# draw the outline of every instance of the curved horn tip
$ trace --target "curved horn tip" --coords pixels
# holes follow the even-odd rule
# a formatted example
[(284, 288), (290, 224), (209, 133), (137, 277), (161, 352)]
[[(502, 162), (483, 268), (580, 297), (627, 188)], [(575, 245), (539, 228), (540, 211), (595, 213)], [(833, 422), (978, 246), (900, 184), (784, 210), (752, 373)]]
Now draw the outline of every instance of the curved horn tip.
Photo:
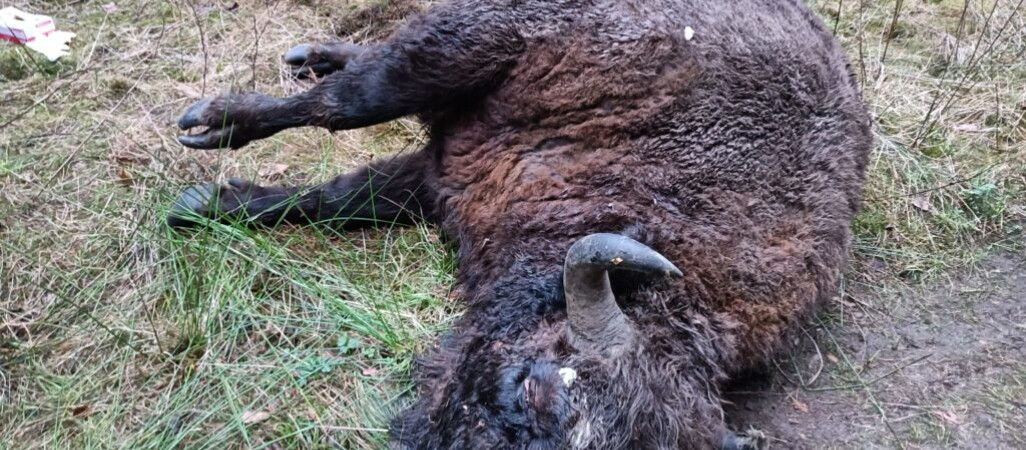
[(622, 269), (653, 273), (660, 273), (668, 276), (683, 277), (682, 271), (662, 255), (644, 244), (623, 235), (604, 233), (597, 233), (583, 237), (573, 244), (567, 253), (565, 263), (567, 267), (580, 266), (589, 266), (606, 270)]

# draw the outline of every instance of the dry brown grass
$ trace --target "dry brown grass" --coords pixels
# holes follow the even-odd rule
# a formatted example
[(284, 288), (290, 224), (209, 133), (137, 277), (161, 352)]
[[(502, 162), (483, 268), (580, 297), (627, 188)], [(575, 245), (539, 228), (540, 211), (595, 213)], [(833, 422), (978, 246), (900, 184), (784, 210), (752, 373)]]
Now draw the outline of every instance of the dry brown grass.
[[(296, 43), (330, 38), (341, 28), (361, 39), (380, 35), (397, 14), (367, 14), (378, 22), (362, 26), (348, 17), (365, 5), (354, 2), (298, 1), (242, 2), (237, 10), (226, 9), (231, 2), (123, 0), (113, 14), (90, 2), (1, 2), (55, 15), (61, 28), (78, 32), (73, 55), (51, 65), (17, 47), (0, 45), (0, 393), (0, 447), (236, 448), (241, 447), (381, 447), (388, 416), (405, 403), (411, 357), (434, 340), (458, 311), (447, 299), (453, 260), (427, 228), (336, 235), (320, 229), (253, 233), (217, 226), (189, 236), (174, 235), (159, 225), (167, 204), (187, 184), (238, 176), (276, 183), (310, 183), (323, 180), (380, 154), (404, 151), (422, 140), (418, 124), (408, 120), (332, 135), (320, 130), (293, 130), (235, 152), (188, 152), (175, 143), (177, 115), (195, 99), (237, 87), (284, 95), (304, 88), (286, 77), (277, 56)], [(814, 2), (832, 27), (840, 3), (838, 33), (853, 57), (878, 127), (880, 146), (874, 157), (865, 211), (859, 218), (853, 281), (904, 280), (942, 275), (976, 260), (992, 245), (1005, 245), (1024, 219), (1026, 120), (1025, 14), (1011, 2), (974, 1), (962, 18), (961, 2), (904, 2), (894, 22), (894, 2)], [(275, 163), (289, 165), (283, 174), (259, 175)]]

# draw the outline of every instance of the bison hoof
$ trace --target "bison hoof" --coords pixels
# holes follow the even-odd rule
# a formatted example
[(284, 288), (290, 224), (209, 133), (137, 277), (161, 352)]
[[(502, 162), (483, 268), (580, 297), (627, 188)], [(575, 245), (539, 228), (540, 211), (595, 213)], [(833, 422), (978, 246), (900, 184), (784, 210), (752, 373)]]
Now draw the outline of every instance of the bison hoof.
[(167, 218), (167, 222), (169, 226), (177, 228), (190, 227), (197, 225), (202, 220), (210, 217), (211, 205), (215, 199), (219, 188), (218, 184), (212, 183), (197, 185), (189, 188), (180, 195), (175, 201), (170, 210)]
[(367, 49), (363, 46), (339, 42), (319, 44), (302, 44), (294, 47), (286, 52), (283, 58), (285, 63), (291, 66), (291, 74), (300, 79), (325, 76), (345, 68), (349, 60), (361, 54)]
[(249, 181), (237, 178), (231, 178), (225, 186), (212, 183), (192, 186), (179, 196), (170, 209), (167, 220), (168, 225), (175, 228), (193, 227), (208, 219), (213, 219), (228, 223), (250, 220), (254, 217), (247, 214), (254, 208), (254, 197), (268, 198), (266, 190)]
[(198, 149), (239, 148), (252, 141), (271, 136), (282, 127), (262, 122), (261, 118), (273, 116), (272, 112), (281, 104), (280, 100), (260, 94), (249, 93), (245, 94), (231, 94), (197, 101), (185, 111), (178, 122), (178, 127), (184, 131), (203, 129), (199, 133), (181, 136), (177, 139), (184, 146)]
[(722, 450), (766, 450), (768, 447), (768, 440), (764, 433), (755, 429), (750, 429), (742, 434), (737, 434), (731, 433), (725, 438), (722, 446)]

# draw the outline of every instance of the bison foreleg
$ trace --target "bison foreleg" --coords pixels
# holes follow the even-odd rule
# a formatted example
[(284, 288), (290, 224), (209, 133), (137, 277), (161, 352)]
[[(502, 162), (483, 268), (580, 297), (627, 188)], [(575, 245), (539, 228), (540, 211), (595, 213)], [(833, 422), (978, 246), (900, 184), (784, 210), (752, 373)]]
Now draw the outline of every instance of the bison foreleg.
[(387, 225), (410, 225), (422, 220), (435, 221), (436, 192), (430, 178), (424, 175), (433, 172), (426, 166), (431, 160), (424, 151), (376, 162), (323, 184), (304, 187), (267, 187), (239, 179), (232, 179), (226, 186), (211, 183), (194, 186), (185, 191), (174, 204), (168, 217), (169, 226), (186, 227), (195, 225), (203, 218), (229, 222), (243, 222), (251, 225), (274, 226), (283, 223), (303, 224), (324, 223), (338, 228), (351, 229)]
[[(334, 47), (325, 53), (338, 61), (327, 61), (323, 67), (310, 65), (316, 73), (319, 67), (333, 72), (309, 91), (287, 98), (275, 98), (260, 94), (233, 94), (198, 101), (186, 111), (179, 122), (180, 129), (207, 128), (198, 134), (182, 136), (178, 140), (185, 146), (195, 148), (237, 148), (291, 127), (316, 126), (334, 130), (359, 128), (414, 114), (460, 107), (477, 100), (492, 87), (501, 82), (506, 70), (513, 66), (524, 46), (519, 31), (488, 3), (440, 5), (411, 25), (402, 29), (385, 43), (366, 47)], [(287, 60), (307, 65), (321, 47), (306, 46), (287, 54)], [(462, 11), (463, 6), (481, 11)]]

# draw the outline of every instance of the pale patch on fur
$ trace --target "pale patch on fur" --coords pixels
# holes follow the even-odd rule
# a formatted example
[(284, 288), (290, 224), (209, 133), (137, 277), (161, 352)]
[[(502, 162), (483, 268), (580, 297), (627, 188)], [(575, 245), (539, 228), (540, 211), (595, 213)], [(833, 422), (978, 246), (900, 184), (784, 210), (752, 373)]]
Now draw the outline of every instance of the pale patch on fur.
[(571, 437), (571, 447), (577, 449), (587, 448), (592, 438), (592, 429), (590, 421), (586, 420), (582, 418), (574, 427)]
[(566, 387), (572, 387), (573, 383), (577, 377), (577, 373), (574, 369), (567, 367), (559, 369), (558, 373)]
[(593, 428), (586, 412), (588, 408), (588, 403), (586, 395), (582, 392), (577, 392), (573, 399), (574, 408), (577, 412), (577, 419), (569, 434), (569, 448), (576, 449), (582, 449), (589, 448), (594, 438)]

